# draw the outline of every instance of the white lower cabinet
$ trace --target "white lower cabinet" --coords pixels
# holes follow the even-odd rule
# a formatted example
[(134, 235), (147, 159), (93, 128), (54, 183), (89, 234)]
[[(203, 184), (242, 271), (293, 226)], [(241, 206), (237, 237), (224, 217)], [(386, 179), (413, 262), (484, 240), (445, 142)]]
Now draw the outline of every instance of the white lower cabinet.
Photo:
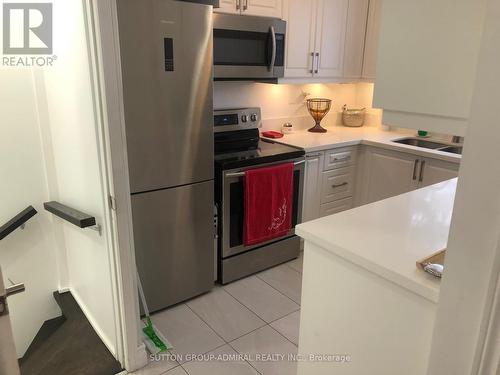
[(428, 158), (420, 162), (420, 167), (422, 178), (419, 187), (423, 187), (427, 186), (447, 180), (458, 176), (459, 164), (455, 163), (448, 162), (435, 159), (430, 159)]
[(350, 197), (349, 198), (341, 199), (340, 200), (320, 205), (320, 217), (331, 215), (353, 208), (353, 199), (354, 198)]
[(401, 194), (426, 186), (447, 180), (458, 176), (459, 164), (431, 158), (422, 157), (417, 155), (374, 147), (365, 147), (362, 153), (362, 168), (358, 176), (359, 198), (356, 205), (367, 204)]
[(324, 216), (331, 215), (358, 206), (374, 202), (412, 191), (416, 189), (444, 181), (458, 176), (459, 163), (424, 157), (410, 153), (363, 145), (338, 148), (324, 151), (306, 154), (306, 167), (303, 199), (302, 222), (310, 221)]
[(314, 153), (306, 154), (306, 169), (303, 199), (302, 222), (313, 220), (325, 216), (351, 208), (355, 190), (355, 186), (357, 151), (357, 147), (345, 147)]
[(321, 202), (321, 186), (319, 183), (319, 176), (323, 169), (323, 165), (324, 153), (322, 152), (308, 154), (306, 155), (305, 178), (303, 197), (302, 222), (313, 220), (320, 217), (320, 213), (319, 211)]

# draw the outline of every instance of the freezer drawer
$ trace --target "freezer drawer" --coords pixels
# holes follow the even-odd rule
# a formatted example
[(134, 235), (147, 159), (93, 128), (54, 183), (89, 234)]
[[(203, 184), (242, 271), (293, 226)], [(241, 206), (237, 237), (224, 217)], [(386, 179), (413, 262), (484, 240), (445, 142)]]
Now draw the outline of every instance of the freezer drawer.
[(132, 195), (133, 226), (137, 267), (142, 281), (148, 306), (151, 311), (157, 311), (210, 290), (214, 283), (214, 263), (213, 240), (214, 233), (213, 218), (213, 181), (140, 194)]

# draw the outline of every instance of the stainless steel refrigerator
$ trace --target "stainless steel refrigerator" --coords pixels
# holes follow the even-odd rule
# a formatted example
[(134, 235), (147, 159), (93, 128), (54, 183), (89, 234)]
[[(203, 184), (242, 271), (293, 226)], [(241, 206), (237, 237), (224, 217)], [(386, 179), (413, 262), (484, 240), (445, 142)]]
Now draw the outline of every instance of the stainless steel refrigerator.
[(134, 239), (137, 265), (150, 311), (159, 310), (210, 290), (214, 281), (213, 226), (213, 110), (212, 7), (204, 5), (170, 0), (117, 0), (127, 148), (131, 194)]

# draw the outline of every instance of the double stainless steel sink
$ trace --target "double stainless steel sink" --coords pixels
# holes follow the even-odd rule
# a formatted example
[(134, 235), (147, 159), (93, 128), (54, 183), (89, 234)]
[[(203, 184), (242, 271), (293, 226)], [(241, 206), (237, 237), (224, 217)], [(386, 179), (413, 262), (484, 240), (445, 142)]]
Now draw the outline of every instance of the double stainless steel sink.
[(462, 145), (444, 143), (440, 142), (434, 141), (413, 137), (404, 138), (393, 140), (393, 142), (408, 145), (430, 149), (435, 150), (447, 152), (457, 154), (462, 154)]

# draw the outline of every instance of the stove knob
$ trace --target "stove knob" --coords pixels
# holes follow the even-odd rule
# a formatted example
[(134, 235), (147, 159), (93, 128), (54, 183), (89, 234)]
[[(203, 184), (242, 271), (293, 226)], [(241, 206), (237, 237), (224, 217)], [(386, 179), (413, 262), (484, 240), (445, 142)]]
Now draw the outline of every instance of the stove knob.
[(248, 116), (246, 115), (242, 115), (241, 119), (243, 123), (246, 123), (248, 120)]
[(251, 114), (251, 118), (250, 116), (252, 122), (256, 122), (257, 120), (257, 114)]

